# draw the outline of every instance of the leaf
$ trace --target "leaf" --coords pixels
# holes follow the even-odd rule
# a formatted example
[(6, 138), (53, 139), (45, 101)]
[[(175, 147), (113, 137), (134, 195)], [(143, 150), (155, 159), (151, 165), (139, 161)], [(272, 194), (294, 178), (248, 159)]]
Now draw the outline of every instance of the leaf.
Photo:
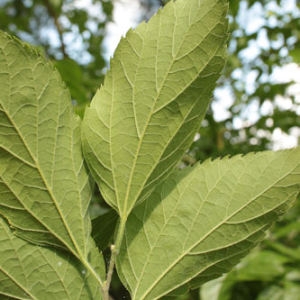
[(291, 49), (289, 53), (292, 58), (294, 62), (299, 64), (300, 62), (300, 50), (298, 49), (293, 49), (292, 51)]
[(220, 277), (215, 279), (207, 282), (201, 286), (201, 287), (199, 290), (199, 295), (201, 300), (219, 300), (218, 296), (219, 294), (220, 289), (223, 283), (225, 275)]
[[(237, 293), (238, 289), (237, 286), (243, 286), (244, 283), (249, 285), (249, 282), (257, 282), (259, 281), (266, 282), (258, 286), (256, 293), (257, 295), (260, 289), (275, 282), (277, 278), (280, 282), (283, 278), (285, 270), (284, 265), (290, 262), (287, 258), (272, 251), (263, 251), (253, 252), (248, 256), (235, 268), (225, 276), (221, 282), (219, 282), (220, 286), (217, 293), (213, 299), (210, 295), (203, 296), (203, 300), (210, 300), (214, 299), (227, 300), (238, 297)], [(205, 294), (214, 281), (212, 281), (201, 286), (201, 295), (205, 295)], [(250, 300), (253, 296), (249, 295)]]
[(74, 60), (67, 58), (68, 59), (58, 60), (60, 61), (55, 61), (55, 66), (58, 70), (59, 71), (62, 78), (67, 85), (70, 91), (72, 98), (76, 100), (79, 104), (85, 103), (91, 99), (87, 99), (87, 92), (82, 84), (83, 80), (83, 75), (82, 71), (80, 67)]
[(105, 250), (111, 241), (117, 224), (118, 222), (118, 216), (115, 211), (111, 209), (107, 212), (106, 213), (99, 216), (92, 220), (92, 236), (99, 250)]
[(52, 251), (44, 247), (30, 244), (23, 240), (16, 237), (5, 223), (0, 217), (0, 242), (1, 246), (0, 265), (0, 298), (9, 297), (17, 299), (32, 299), (37, 300), (68, 299), (72, 300), (101, 299), (98, 283), (87, 271), (74, 256), (62, 251)]
[(156, 185), (169, 175), (191, 143), (205, 113), (216, 81), (224, 64), (225, 43), (227, 35), (226, 0), (195, 0), (187, 1), (179, 0), (169, 3), (147, 23), (143, 23), (135, 29), (128, 32), (125, 39), (122, 39), (111, 62), (111, 68), (106, 77), (104, 84), (94, 97), (90, 107), (86, 112), (83, 123), (83, 149), (85, 158), (105, 200), (125, 219), (135, 204), (147, 198)]
[(175, 173), (155, 190), (149, 199), (134, 209), (127, 222), (124, 239), (117, 262), (117, 270), (123, 282), (131, 293), (133, 299), (157, 299), (179, 287), (185, 285), (190, 288), (196, 288), (205, 282), (219, 276), (229, 270), (263, 238), (264, 232), (276, 218), (288, 209), (299, 193), (300, 173), (300, 148), (278, 152), (264, 152), (206, 162), (200, 165)]
[(5, 217), (16, 234), (21, 237), (36, 244), (52, 246), (66, 249), (82, 260), (86, 260), (89, 254), (91, 243), (90, 234), (91, 228), (88, 207), (91, 194), (89, 179), (84, 166), (81, 150), (79, 121), (73, 113), (69, 95), (57, 71), (45, 59), (38, 55), (36, 51), (4, 33), (0, 31), (0, 214)]

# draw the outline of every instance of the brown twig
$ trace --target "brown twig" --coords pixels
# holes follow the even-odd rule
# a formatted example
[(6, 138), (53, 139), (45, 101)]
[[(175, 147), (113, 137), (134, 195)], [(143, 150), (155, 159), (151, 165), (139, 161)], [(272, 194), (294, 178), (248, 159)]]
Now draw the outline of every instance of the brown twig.
[(66, 50), (63, 38), (63, 29), (59, 21), (58, 15), (57, 14), (55, 10), (52, 6), (49, 0), (44, 0), (44, 3), (47, 9), (49, 16), (53, 18), (54, 24), (58, 33), (60, 41), (61, 47), (60, 47), (64, 58), (67, 58), (68, 56), (66, 52)]

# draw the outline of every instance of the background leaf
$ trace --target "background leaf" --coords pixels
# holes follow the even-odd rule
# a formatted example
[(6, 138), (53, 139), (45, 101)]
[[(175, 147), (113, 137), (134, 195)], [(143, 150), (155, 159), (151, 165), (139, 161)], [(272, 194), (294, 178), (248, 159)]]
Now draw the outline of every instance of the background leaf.
[(31, 48), (4, 33), (0, 32), (0, 202), (0, 214), (6, 218), (16, 234), (25, 239), (40, 245), (49, 245), (66, 249), (81, 259), (86, 259), (90, 251), (90, 219), (88, 213), (88, 207), (91, 194), (88, 176), (85, 169), (81, 152), (79, 123), (73, 114), (69, 93), (64, 86), (57, 71)]
[(170, 3), (161, 10), (147, 23), (143, 23), (135, 29), (128, 32), (126, 38), (122, 39), (111, 62), (111, 68), (106, 77), (104, 84), (95, 96), (90, 107), (86, 112), (83, 124), (83, 148), (85, 157), (106, 201), (125, 218), (137, 201), (142, 201), (147, 197), (157, 183), (164, 179), (174, 168), (193, 139), (207, 108), (215, 83), (224, 64), (224, 53), (227, 34), (226, 1), (217, 0), (187, 1), (178, 0)]
[(92, 220), (92, 236), (97, 246), (101, 251), (105, 250), (106, 247), (108, 247), (109, 243), (112, 242), (112, 238), (117, 224), (118, 222), (118, 217), (117, 213), (113, 210), (112, 209), (107, 212), (101, 215), (100, 215)]
[(188, 168), (171, 176), (153, 193), (150, 199), (134, 209), (127, 222), (124, 240), (117, 263), (117, 267), (119, 274), (131, 293), (133, 299), (156, 299), (185, 284), (188, 288), (195, 288), (229, 270), (242, 257), (262, 239), (265, 231), (275, 219), (287, 209), (295, 199), (299, 192), (300, 172), (300, 147), (296, 149), (278, 152), (264, 152), (206, 162), (193, 168)]
[[(32, 299), (39, 300), (68, 299), (72, 300), (101, 299), (100, 291), (98, 283), (80, 263), (80, 262), (67, 252), (61, 251), (53, 251), (46, 248), (31, 244), (23, 240), (16, 237), (9, 228), (2, 218), (0, 218), (0, 242), (1, 246), (0, 265), (0, 299)], [(101, 272), (101, 268), (98, 268), (99, 262), (93, 261), (94, 266)]]
[[(297, 291), (299, 291), (300, 271), (299, 271), (300, 261), (300, 252), (299, 245), (296, 238), (292, 238), (293, 243), (297, 244), (294, 249), (292, 244), (288, 242), (287, 246), (273, 239), (283, 235), (294, 235), (293, 230), (298, 229), (297, 226), (290, 226), (295, 223), (290, 223), (287, 228), (283, 228), (274, 234), (269, 234), (268, 239), (264, 240), (258, 248), (242, 260), (233, 270), (220, 279), (216, 279), (202, 285), (200, 290), (201, 300), (222, 300), (241, 299), (245, 300), (260, 299), (289, 299), (297, 299)], [(277, 222), (276, 227), (283, 225)], [(274, 227), (271, 231), (274, 232)]]

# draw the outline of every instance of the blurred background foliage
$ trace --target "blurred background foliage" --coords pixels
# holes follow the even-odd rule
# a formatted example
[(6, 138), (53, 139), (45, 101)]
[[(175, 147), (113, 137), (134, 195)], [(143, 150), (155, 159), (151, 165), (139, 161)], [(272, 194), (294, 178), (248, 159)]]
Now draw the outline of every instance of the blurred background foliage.
[[(227, 64), (214, 95), (211, 106), (198, 134), (183, 160), (184, 165), (202, 161), (207, 158), (270, 149), (277, 149), (297, 145), (300, 133), (300, 3), (296, 0), (230, 0), (229, 18), (230, 24), (230, 33), (228, 43), (229, 54)], [(15, 35), (31, 44), (35, 45), (54, 63), (70, 90), (75, 112), (82, 116), (96, 90), (100, 86), (109, 67), (109, 62), (106, 43), (109, 38), (108, 25), (115, 21), (114, 11), (119, 4), (138, 2), (139, 8), (136, 13), (136, 22), (149, 19), (154, 12), (169, 1), (160, 0), (117, 0), (113, 1), (101, 0), (80, 1), (62, 0), (0, 0), (0, 29)], [(274, 226), (266, 240), (231, 272), (216, 280), (204, 285), (199, 291), (192, 291), (188, 294), (173, 299), (178, 300), (268, 300), (300, 300), (300, 207), (299, 199), (294, 208)], [(101, 201), (101, 197), (95, 188), (95, 198), (91, 206), (91, 214), (96, 217), (93, 224), (103, 223), (102, 232), (92, 232), (97, 244), (109, 256), (107, 249), (118, 217)], [(114, 299), (130, 299), (115, 274), (111, 293)]]

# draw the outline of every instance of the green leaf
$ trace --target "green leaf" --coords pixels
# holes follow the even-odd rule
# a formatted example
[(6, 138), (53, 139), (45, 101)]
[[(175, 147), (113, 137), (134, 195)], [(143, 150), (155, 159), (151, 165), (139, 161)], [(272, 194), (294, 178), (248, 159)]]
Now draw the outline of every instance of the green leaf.
[(90, 234), (91, 228), (88, 207), (91, 194), (89, 179), (84, 166), (81, 150), (79, 118), (75, 118), (72, 108), (69, 94), (57, 72), (53, 67), (33, 49), (0, 31), (0, 214), (4, 216), (17, 235), (27, 240), (40, 245), (48, 245), (66, 249), (82, 260), (88, 257), (90, 250)]
[[(241, 285), (245, 282), (256, 282), (261, 281), (265, 282), (269, 284), (273, 282), (278, 278), (283, 277), (285, 270), (284, 265), (289, 262), (289, 259), (272, 251), (259, 251), (252, 253), (247, 257), (222, 280), (221, 286), (219, 290), (217, 299), (224, 300), (230, 300), (236, 296), (234, 292), (239, 284)], [(205, 289), (207, 289), (207, 284), (202, 285), (201, 289), (205, 294)], [(212, 300), (212, 298), (204, 297), (203, 296), (203, 300)], [(263, 287), (264, 283), (260, 286)], [(249, 294), (249, 300), (251, 297)]]
[(222, 276), (215, 279), (209, 281), (203, 284), (199, 290), (199, 296), (201, 300), (219, 300), (218, 295), (224, 280), (225, 276)]
[[(242, 265), (238, 268), (231, 272), (228, 276), (228, 281), (234, 282), (235, 281), (269, 281), (269, 282), (273, 280), (277, 277), (284, 275), (285, 270), (284, 265), (289, 261), (287, 257), (278, 254), (275, 252), (266, 250), (264, 251), (260, 251), (252, 254), (244, 260)], [(224, 283), (227, 279), (226, 277)]]
[(294, 62), (299, 64), (300, 62), (300, 49), (293, 49), (292, 51), (291, 49), (289, 53), (290, 55), (293, 59)]
[[(0, 265), (0, 299), (7, 299), (3, 297), (18, 299), (48, 300), (59, 299), (81, 300), (92, 299), (101, 299), (98, 283), (80, 263), (80, 262), (71, 255), (66, 252), (58, 251), (52, 251), (44, 247), (30, 244), (23, 240), (16, 237), (5, 223), (0, 217), (0, 242), (1, 246)], [(94, 260), (93, 264), (99, 266)]]
[(145, 199), (159, 182), (166, 178), (177, 164), (192, 141), (195, 134), (206, 111), (211, 95), (224, 64), (225, 43), (227, 38), (226, 0), (193, 0), (187, 1), (179, 0), (169, 3), (147, 23), (143, 23), (135, 29), (128, 32), (126, 38), (122, 39), (111, 62), (111, 68), (106, 77), (104, 84), (95, 96), (90, 107), (86, 112), (83, 123), (83, 147), (85, 158), (95, 178), (106, 201), (125, 219), (136, 203)]
[[(275, 285), (271, 285), (271, 286), (266, 288), (258, 297), (257, 300), (270, 300), (268, 299), (276, 300), (280, 300), (284, 299), (291, 300), (297, 300), (297, 298), (286, 298), (284, 289), (280, 286)], [(299, 297), (299, 294), (298, 295)]]
[(288, 209), (299, 193), (300, 173), (300, 148), (278, 152), (264, 152), (206, 162), (173, 174), (159, 187), (155, 191), (149, 199), (134, 209), (127, 222), (124, 239), (117, 262), (117, 268), (122, 280), (130, 291), (133, 299), (157, 299), (162, 296), (181, 286), (186, 285), (190, 288), (195, 288), (229, 270), (252, 248), (263, 238), (264, 232), (277, 217)]
[(82, 71), (80, 67), (74, 60), (67, 58), (68, 59), (58, 60), (60, 61), (55, 61), (55, 66), (61, 74), (62, 78), (68, 87), (70, 91), (72, 99), (75, 99), (79, 104), (85, 103), (88, 101), (87, 96), (87, 92), (84, 87), (82, 83), (83, 83), (83, 75)]
[(92, 220), (92, 236), (97, 246), (101, 251), (108, 247), (109, 244), (112, 240), (113, 235), (117, 224), (119, 219), (117, 213), (113, 210), (111, 208), (111, 210), (99, 216)]

